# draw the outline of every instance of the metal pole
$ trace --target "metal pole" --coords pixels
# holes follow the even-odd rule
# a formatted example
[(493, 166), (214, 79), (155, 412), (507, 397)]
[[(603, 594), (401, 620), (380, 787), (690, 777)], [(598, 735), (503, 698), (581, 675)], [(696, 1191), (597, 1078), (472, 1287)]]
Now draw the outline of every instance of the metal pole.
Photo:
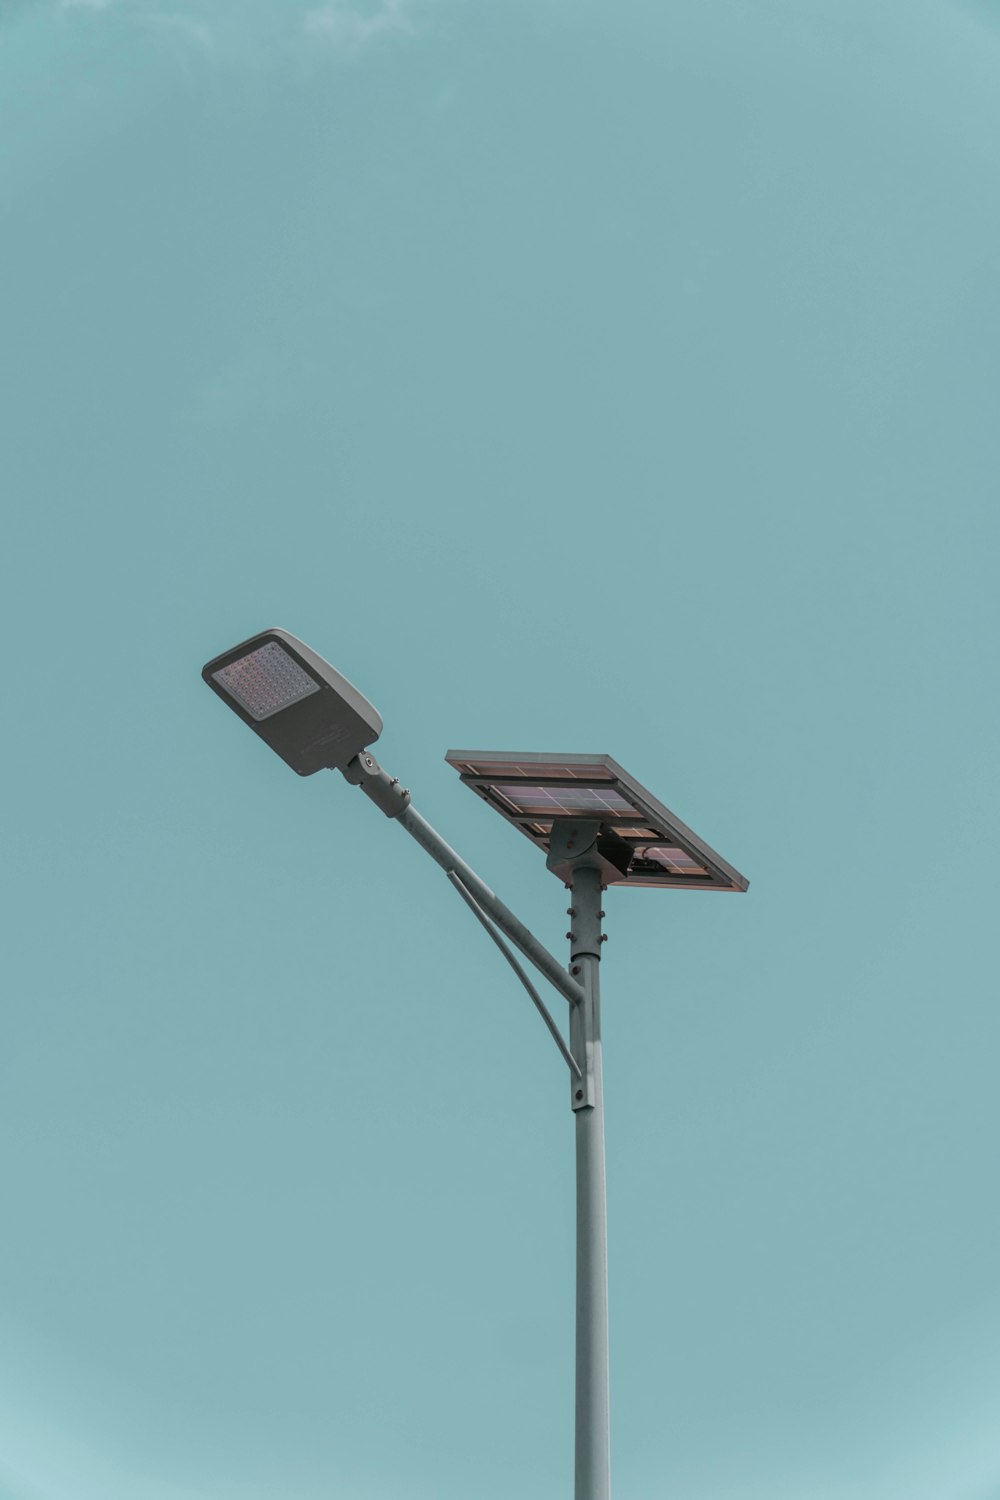
[(570, 1048), (584, 1074), (584, 1086), (574, 1078), (571, 1083), (575, 1115), (577, 1200), (575, 1464), (575, 1500), (610, 1500), (610, 1460), (606, 1194), (599, 984), (601, 937), (601, 875), (598, 869), (577, 866), (572, 873), (572, 973), (584, 986), (585, 1000), (570, 1011)]

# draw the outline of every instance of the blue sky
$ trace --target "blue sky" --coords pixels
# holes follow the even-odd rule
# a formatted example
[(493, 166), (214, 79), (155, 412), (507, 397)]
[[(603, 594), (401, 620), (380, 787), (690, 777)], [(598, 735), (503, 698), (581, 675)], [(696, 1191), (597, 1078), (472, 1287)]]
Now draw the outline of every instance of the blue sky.
[(200, 664), (257, 629), (284, 624), (334, 662), (383, 712), (380, 756), (438, 828), (552, 949), (562, 951), (564, 895), (530, 847), (468, 794), (442, 759), (449, 746), (610, 752), (752, 880), (747, 896), (611, 891), (603, 978), (608, 1150), (614, 1492), (618, 1500), (996, 1500), (1000, 1495), (1000, 1218), (996, 1179), (997, 556), (1000, 24), (996, 7), (939, 0), (559, 3), (22, 0), (0, 11), (0, 301), (7, 666), (3, 825), (6, 994), (0, 1055), (0, 1497), (4, 1500), (493, 1500), (569, 1493), (572, 1456), (572, 1124), (560, 1060), (505, 966), (433, 865), (338, 777), (296, 778), (205, 691)]

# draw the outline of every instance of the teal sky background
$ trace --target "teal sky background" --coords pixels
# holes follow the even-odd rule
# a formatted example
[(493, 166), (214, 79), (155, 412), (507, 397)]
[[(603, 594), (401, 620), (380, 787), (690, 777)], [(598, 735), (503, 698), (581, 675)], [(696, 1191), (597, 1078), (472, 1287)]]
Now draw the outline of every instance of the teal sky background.
[(386, 719), (378, 753), (424, 813), (555, 952), (564, 952), (565, 896), (532, 848), (466, 792), (442, 759), (449, 746), (610, 752), (752, 880), (747, 896), (611, 891), (603, 979), (609, 1185), (613, 1473), (617, 1500), (997, 1500), (1000, 1495), (1000, 1014), (996, 970), (1000, 9), (948, 0), (380, 1), (366, 7), (315, 0), (7, 0), (0, 8), (0, 333), (5, 671), (0, 1132), (0, 1498), (22, 1500), (546, 1500), (572, 1489), (573, 1135), (562, 1063), (508, 970), (430, 860), (337, 776), (299, 780), (204, 689), (201, 663), (259, 628), (286, 625), (357, 683)]

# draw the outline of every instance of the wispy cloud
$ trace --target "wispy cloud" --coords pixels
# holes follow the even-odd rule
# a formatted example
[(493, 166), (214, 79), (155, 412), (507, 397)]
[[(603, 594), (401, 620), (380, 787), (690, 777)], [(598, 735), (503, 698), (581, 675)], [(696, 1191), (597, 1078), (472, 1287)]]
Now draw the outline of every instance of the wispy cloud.
[[(214, 33), (208, 24), (180, 12), (152, 9), (143, 16), (144, 24), (173, 32), (185, 40), (193, 42), (202, 47), (210, 47), (214, 41)], [(107, 4), (110, 0), (102, 0), (102, 4)], [(92, 0), (85, 0), (86, 4)]]
[(266, 62), (325, 53), (355, 55), (378, 43), (402, 39), (418, 34), (418, 16), (429, 0), (51, 0), (57, 10), (80, 21), (127, 23), (131, 27), (172, 36), (190, 52), (213, 53), (218, 62)]
[(101, 17), (101, 24), (105, 24), (105, 18), (113, 17), (116, 24), (125, 23), (135, 31), (157, 34), (170, 44), (178, 60), (185, 68), (194, 53), (205, 53), (216, 44), (215, 24), (226, 19), (227, 0), (58, 0), (59, 9), (64, 13), (75, 13), (81, 17)]
[(351, 51), (359, 50), (380, 37), (411, 34), (414, 30), (409, 0), (375, 0), (374, 4), (362, 5), (353, 0), (327, 0), (323, 4), (309, 11), (305, 18), (306, 33), (339, 48)]

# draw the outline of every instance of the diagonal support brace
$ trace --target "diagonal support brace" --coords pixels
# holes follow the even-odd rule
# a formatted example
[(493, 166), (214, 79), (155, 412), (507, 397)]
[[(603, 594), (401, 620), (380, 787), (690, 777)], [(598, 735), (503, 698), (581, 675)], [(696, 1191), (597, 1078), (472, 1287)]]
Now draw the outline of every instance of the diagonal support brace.
[(446, 872), (455, 871), (465, 887), (500, 930), (543, 976), (575, 1007), (583, 1002), (585, 989), (559, 962), (410, 804), (404, 807), (396, 819)]
[(559, 1051), (577, 1080), (583, 1078), (580, 1066), (568, 1048), (558, 1027), (534, 986), (488, 917), (465, 887), (458, 875), (453, 871), (448, 871), (448, 878), (470, 908), (504, 956), (528, 993), (553, 1038)]

